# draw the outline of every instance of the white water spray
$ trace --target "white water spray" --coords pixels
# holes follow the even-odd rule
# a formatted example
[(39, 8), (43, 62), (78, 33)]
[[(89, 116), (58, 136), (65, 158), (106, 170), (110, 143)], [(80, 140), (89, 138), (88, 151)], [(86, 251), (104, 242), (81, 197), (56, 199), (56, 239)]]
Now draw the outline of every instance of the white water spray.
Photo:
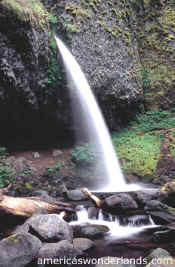
[(109, 229), (108, 235), (106, 237), (107, 239), (110, 238), (118, 239), (126, 237), (131, 236), (134, 234), (138, 233), (150, 228), (155, 228), (159, 226), (155, 224), (152, 219), (151, 216), (143, 215), (137, 215), (128, 217), (125, 226), (120, 223), (119, 217), (112, 215), (106, 219), (103, 213), (103, 210), (99, 210), (99, 212), (96, 219), (90, 219), (88, 215), (88, 210), (83, 206), (79, 206), (79, 209), (76, 214), (77, 216), (77, 220), (71, 222), (71, 225), (104, 225), (108, 227)]
[[(74, 98), (76, 97), (77, 104), (80, 108), (78, 113), (82, 112), (81, 113), (83, 119), (86, 124), (86, 129), (84, 129), (89, 139), (90, 143), (94, 145), (100, 156), (100, 163), (104, 165), (102, 168), (103, 172), (103, 177), (101, 177), (101, 185), (96, 185), (95, 191), (100, 191), (116, 192), (136, 190), (139, 188), (136, 186), (127, 185), (125, 181), (122, 173), (120, 167), (116, 154), (114, 150), (110, 136), (99, 107), (92, 92), (88, 83), (79, 65), (75, 59), (69, 51), (62, 42), (55, 36), (57, 44), (62, 55), (65, 66), (67, 73), (68, 82), (71, 87), (70, 92)], [(80, 114), (76, 114), (77, 118)]]

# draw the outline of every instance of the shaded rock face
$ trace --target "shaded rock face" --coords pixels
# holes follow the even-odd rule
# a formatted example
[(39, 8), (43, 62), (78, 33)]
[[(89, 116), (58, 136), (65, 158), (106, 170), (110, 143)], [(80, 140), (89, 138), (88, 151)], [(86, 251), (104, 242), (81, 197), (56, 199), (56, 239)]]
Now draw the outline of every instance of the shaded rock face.
[[(0, 117), (1, 129), (0, 138), (2, 143), (10, 145), (15, 143), (20, 144), (44, 144), (48, 140), (55, 139), (61, 136), (62, 126), (65, 119), (63, 113), (60, 117), (59, 111), (62, 104), (61, 99), (58, 103), (58, 93), (52, 94), (49, 84), (49, 64), (51, 64), (52, 57), (50, 47), (51, 37), (49, 33), (49, 23), (46, 18), (40, 17), (44, 9), (34, 13), (35, 6), (22, 6), (22, 2), (14, 1), (14, 5), (11, 5), (5, 0), (0, 3)], [(61, 89), (57, 85), (57, 90)], [(33, 17), (30, 19), (31, 13)], [(36, 1), (37, 4), (41, 2)]]
[[(49, 27), (49, 21), (44, 17), (40, 18), (40, 14), (33, 14), (36, 19), (37, 23), (33, 23), (29, 18), (23, 18), (20, 11), (15, 7), (20, 5), (25, 14), (28, 10), (23, 2), (14, 0), (14, 5), (10, 6), (7, 0), (3, 0), (0, 5), (0, 118), (1, 128), (0, 139), (3, 144), (17, 143), (24, 144), (44, 144), (50, 142), (59, 143), (59, 138), (65, 138), (67, 141), (72, 136), (71, 115), (69, 101), (66, 88), (66, 83), (63, 77), (61, 62), (55, 47), (55, 60), (59, 59), (57, 67), (56, 64), (51, 66), (52, 57), (50, 44), (53, 40), (53, 34), (51, 37), (50, 32), (54, 33)], [(47, 14), (47, 10), (57, 16), (57, 23), (55, 23), (55, 29), (59, 36), (64, 35), (65, 39), (70, 35), (71, 49), (86, 75), (91, 86), (97, 97), (109, 124), (111, 128), (116, 129), (118, 124), (122, 124), (127, 121), (129, 117), (135, 113), (142, 98), (142, 90), (138, 73), (139, 65), (136, 42), (131, 26), (130, 16), (132, 12), (130, 5), (123, 3), (112, 3), (111, 6), (104, 1), (100, 4), (96, 2), (94, 7), (84, 1), (47, 1), (43, 0), (46, 9), (38, 13)], [(56, 76), (53, 78), (51, 71), (58, 67), (57, 72), (54, 70)], [(47, 22), (42, 25), (39, 24), (44, 20)]]
[(73, 238), (72, 228), (69, 225), (69, 224), (59, 217), (60, 216), (56, 214), (52, 214), (50, 215), (37, 215), (32, 218), (30, 218), (26, 224), (29, 224), (30, 228), (30, 230), (33, 234), (33, 232), (43, 240), (50, 242), (54, 242), (62, 240), (67, 240), (71, 242)]
[[(47, 258), (50, 259), (59, 258), (63, 258), (63, 257), (72, 259), (83, 254), (81, 250), (73, 247), (73, 246), (70, 242), (66, 240), (63, 240), (57, 243), (44, 244), (39, 251), (38, 256), (37, 254), (38, 262), (43, 260)], [(38, 266), (47, 266), (47, 264), (42, 265), (38, 264)]]
[(140, 67), (136, 42), (132, 28), (132, 9), (129, 3), (118, 1), (111, 1), (110, 4), (105, 1), (95, 1), (90, 4), (85, 1), (77, 1), (71, 0), (69, 1), (64, 1), (64, 7), (60, 16), (60, 21), (65, 23), (67, 23), (67, 31), (68, 33), (72, 31), (71, 49), (73, 54), (76, 58), (87, 78), (91, 87), (98, 99), (108, 123), (111, 128), (116, 129), (118, 128), (118, 123), (121, 125), (129, 119), (138, 108), (140, 102), (142, 98), (142, 90), (138, 70)]
[(174, 106), (175, 100), (175, 95), (174, 90), (175, 82), (174, 78), (175, 72), (174, 66), (175, 48), (174, 42), (175, 38), (174, 32), (175, 24), (173, 18), (175, 14), (174, 6), (171, 1), (154, 1), (150, 0), (146, 1), (140, 0), (142, 1), (135, 1), (134, 9), (136, 16), (136, 36), (138, 41), (138, 45), (141, 62), (143, 66), (142, 75), (145, 94), (145, 102), (148, 107), (160, 108), (164, 109), (168, 109)]
[(104, 208), (105, 209), (114, 213), (115, 214), (120, 213), (124, 213), (128, 211), (129, 210), (134, 210), (138, 208), (138, 206), (136, 202), (130, 195), (126, 194), (118, 194), (110, 197), (106, 198), (103, 204)]
[(1, 259), (0, 264), (1, 267), (7, 267), (11, 266), (18, 267), (22, 267), (31, 262), (32, 260), (36, 255), (42, 245), (41, 241), (37, 238), (29, 233), (24, 233), (26, 234), (15, 234), (7, 238), (3, 239), (0, 243), (0, 255)]

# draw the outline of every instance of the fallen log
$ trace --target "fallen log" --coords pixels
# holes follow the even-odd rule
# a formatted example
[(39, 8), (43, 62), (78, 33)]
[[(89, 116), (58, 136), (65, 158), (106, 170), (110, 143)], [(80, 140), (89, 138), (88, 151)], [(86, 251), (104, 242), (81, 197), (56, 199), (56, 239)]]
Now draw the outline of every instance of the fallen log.
[(98, 208), (101, 208), (103, 203), (103, 201), (95, 195), (90, 192), (87, 188), (83, 188), (81, 191), (95, 204)]
[(44, 210), (48, 213), (61, 213), (61, 218), (62, 217), (66, 214), (61, 212), (65, 211), (69, 211), (74, 212), (75, 210), (71, 204), (62, 202), (49, 203), (40, 199), (41, 198), (35, 197), (14, 197), (6, 195), (5, 195), (9, 190), (11, 186), (9, 186), (6, 188), (0, 189), (0, 214), (9, 214), (17, 216), (28, 217), (29, 217), (36, 213), (40, 210)]

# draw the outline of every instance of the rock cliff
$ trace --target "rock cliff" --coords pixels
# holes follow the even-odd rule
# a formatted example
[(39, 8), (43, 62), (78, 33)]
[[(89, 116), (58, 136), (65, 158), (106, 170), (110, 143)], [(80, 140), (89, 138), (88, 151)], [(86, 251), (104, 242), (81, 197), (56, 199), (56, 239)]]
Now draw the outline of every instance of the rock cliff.
[(54, 31), (58, 34), (60, 38), (64, 40), (75, 56), (83, 70), (99, 102), (103, 112), (111, 129), (116, 130), (121, 126), (126, 125), (135, 114), (145, 106), (151, 108), (168, 108), (174, 104), (174, 55), (175, 25), (173, 19), (175, 8), (174, 1), (156, 0), (152, 1), (134, 0), (109, 1), (97, 0), (58, 0), (54, 1), (46, 0), (25, 1), (21, 0), (1, 0), (0, 5), (0, 119), (1, 126), (0, 139), (2, 144), (20, 144), (29, 145), (57, 143), (63, 138), (71, 140), (72, 136), (71, 115), (63, 66), (54, 39)]

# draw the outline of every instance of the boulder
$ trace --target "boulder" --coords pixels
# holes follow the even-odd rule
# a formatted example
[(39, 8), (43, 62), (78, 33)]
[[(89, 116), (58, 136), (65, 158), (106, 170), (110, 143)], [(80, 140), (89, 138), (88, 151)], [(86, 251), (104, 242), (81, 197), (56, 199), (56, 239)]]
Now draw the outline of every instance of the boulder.
[(76, 201), (83, 200), (87, 200), (87, 196), (83, 193), (81, 192), (83, 191), (76, 189), (78, 190), (68, 190), (66, 193), (67, 198), (70, 200)]
[(106, 266), (117, 267), (134, 267), (137, 265), (131, 264), (128, 263), (129, 261), (130, 260), (126, 258), (125, 260), (128, 262), (126, 263), (127, 262), (123, 263), (121, 262), (122, 260), (122, 258), (117, 257), (113, 257), (109, 256), (107, 257), (102, 257), (98, 259), (98, 263), (94, 266), (97, 267), (106, 267), (104, 266), (108, 267)]
[(63, 152), (60, 150), (56, 149), (52, 151), (52, 155), (54, 158), (59, 157), (63, 155)]
[(175, 229), (170, 229), (168, 228), (166, 229), (154, 232), (153, 235), (152, 239), (153, 239), (154, 242), (159, 243), (164, 243), (166, 242), (173, 243), (175, 238)]
[(171, 207), (164, 204), (157, 200), (150, 200), (146, 205), (144, 209), (147, 214), (151, 215), (151, 216), (156, 224), (165, 224), (170, 223), (174, 221), (175, 221), (175, 209)]
[(140, 207), (144, 207), (149, 201), (157, 199), (155, 200), (157, 200), (161, 199), (163, 196), (160, 190), (158, 189), (154, 189), (144, 190), (143, 188), (143, 190), (132, 192), (132, 195), (134, 199)]
[(169, 257), (171, 256), (169, 252), (164, 249), (160, 248), (157, 248), (153, 250), (147, 257), (148, 261), (150, 262), (152, 259), (157, 258), (164, 258)]
[(22, 267), (26, 266), (26, 264), (30, 263), (36, 256), (39, 250), (42, 245), (41, 241), (36, 237), (28, 233), (19, 234), (15, 234), (8, 237), (0, 241), (0, 267), (11, 267), (9, 266), (18, 267)]
[(175, 267), (175, 260), (171, 257), (164, 257), (166, 258), (154, 259), (152, 260), (154, 261), (146, 265), (146, 267)]
[(41, 240), (53, 243), (54, 242), (63, 240), (67, 240), (71, 242), (72, 242), (73, 238), (73, 234), (71, 226), (65, 221), (58, 216), (60, 215), (54, 214), (48, 214), (44, 215), (38, 215), (34, 216), (26, 221), (30, 228), (30, 232), (34, 234), (40, 238)]
[(105, 199), (103, 206), (104, 209), (115, 214), (120, 214), (127, 213), (129, 211), (134, 210), (138, 208), (138, 206), (136, 202), (130, 195), (124, 193), (122, 194), (117, 194), (112, 196)]
[(95, 246), (95, 243), (91, 240), (87, 238), (76, 238), (74, 239), (73, 240), (73, 247), (79, 249), (83, 251), (86, 251), (90, 249)]
[(79, 238), (80, 237), (93, 239), (98, 238), (104, 236), (108, 231), (109, 233), (109, 229), (108, 227), (104, 225), (90, 224), (84, 224), (86, 225), (73, 226), (74, 236)]
[[(39, 251), (37, 256), (38, 262), (38, 266), (47, 266), (47, 264), (46, 264), (44, 264), (44, 259), (45, 261), (45, 263), (47, 263), (47, 260), (50, 263), (49, 261), (50, 259), (53, 263), (55, 258), (55, 261), (60, 259), (60, 260), (64, 258), (65, 259), (72, 259), (75, 257), (80, 256), (83, 254), (81, 250), (77, 248), (73, 247), (73, 246), (70, 242), (66, 240), (63, 240), (57, 243), (47, 243), (42, 246)], [(61, 266), (61, 261), (60, 264)], [(63, 265), (63, 262), (62, 263)]]

